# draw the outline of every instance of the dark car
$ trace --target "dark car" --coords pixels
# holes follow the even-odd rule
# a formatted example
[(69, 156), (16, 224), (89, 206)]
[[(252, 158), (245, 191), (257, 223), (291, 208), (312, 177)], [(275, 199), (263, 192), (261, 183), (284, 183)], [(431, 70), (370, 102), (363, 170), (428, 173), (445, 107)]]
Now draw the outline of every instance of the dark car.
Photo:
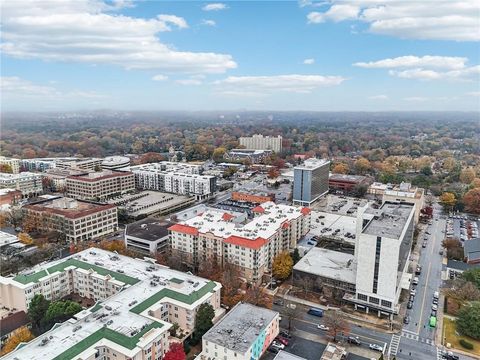
[(427, 246), (427, 242), (424, 241), (422, 244), (422, 248), (426, 248)]
[(412, 309), (413, 307), (413, 302), (411, 301), (409, 301), (407, 305), (408, 310), (409, 309)]
[(436, 317), (437, 315), (437, 310), (432, 310), (431, 312), (431, 316)]
[(284, 301), (280, 299), (277, 299), (273, 301), (273, 304), (277, 305), (282, 306), (284, 305)]
[(268, 349), (268, 351), (275, 354), (279, 352), (279, 348), (272, 346), (271, 345)]
[(347, 339), (347, 342), (352, 344), (360, 346), (361, 344), (361, 343), (358, 337), (349, 336)]
[(409, 324), (410, 322), (410, 318), (408, 315), (404, 317), (403, 323), (405, 324)]
[(289, 339), (287, 338), (291, 338), (291, 337), (290, 333), (286, 330), (281, 330), (279, 333), (279, 335), (283, 337)]

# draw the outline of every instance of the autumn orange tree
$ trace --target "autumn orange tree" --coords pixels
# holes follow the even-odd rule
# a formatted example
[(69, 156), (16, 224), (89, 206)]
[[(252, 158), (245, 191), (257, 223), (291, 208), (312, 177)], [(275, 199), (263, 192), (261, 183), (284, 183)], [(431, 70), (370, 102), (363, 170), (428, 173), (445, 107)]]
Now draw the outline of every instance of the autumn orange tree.
[(462, 170), (460, 174), (460, 181), (464, 183), (465, 184), (470, 184), (475, 178), (475, 174), (476, 176), (474, 169), (470, 168), (469, 168)]
[(328, 327), (327, 331), (329, 335), (333, 337), (333, 341), (335, 342), (338, 335), (341, 334), (344, 336), (350, 332), (350, 326), (340, 311), (332, 311), (334, 312), (329, 312), (325, 314), (324, 321), (323, 320), (324, 325)]
[(448, 192), (444, 192), (440, 197), (440, 202), (446, 211), (447, 210), (452, 210), (455, 205), (457, 201), (455, 197), (455, 194)]
[(465, 209), (469, 212), (479, 214), (480, 212), (480, 188), (473, 188), (466, 193), (463, 198), (463, 201), (465, 205)]
[(30, 330), (25, 326), (24, 326), (15, 330), (12, 334), (8, 339), (3, 347), (1, 352), (0, 355), (4, 355), (14, 350), (20, 343), (24, 343), (28, 342), (34, 338), (34, 337)]
[(349, 168), (347, 164), (343, 163), (338, 163), (334, 165), (332, 169), (332, 173), (341, 174), (347, 174), (349, 170)]
[(18, 238), (20, 242), (26, 245), (30, 245), (34, 242), (33, 241), (29, 234), (25, 233), (26, 232), (22, 232), (18, 234)]
[(288, 251), (284, 251), (275, 257), (273, 261), (272, 269), (273, 275), (277, 278), (281, 280), (285, 279), (291, 274), (293, 266), (293, 260)]

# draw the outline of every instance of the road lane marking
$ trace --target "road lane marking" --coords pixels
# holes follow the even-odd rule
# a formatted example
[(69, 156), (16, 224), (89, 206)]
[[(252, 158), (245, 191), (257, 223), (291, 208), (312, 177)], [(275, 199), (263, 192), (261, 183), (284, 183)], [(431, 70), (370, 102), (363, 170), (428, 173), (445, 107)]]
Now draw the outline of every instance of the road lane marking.
[(420, 333), (420, 329), (423, 321), (423, 313), (426, 296), (427, 291), (426, 291), (428, 284), (431, 268), (432, 263), (430, 262), (427, 274), (426, 281), (426, 285), (424, 290), (422, 303), (420, 315), (420, 318), (417, 329), (417, 333)]

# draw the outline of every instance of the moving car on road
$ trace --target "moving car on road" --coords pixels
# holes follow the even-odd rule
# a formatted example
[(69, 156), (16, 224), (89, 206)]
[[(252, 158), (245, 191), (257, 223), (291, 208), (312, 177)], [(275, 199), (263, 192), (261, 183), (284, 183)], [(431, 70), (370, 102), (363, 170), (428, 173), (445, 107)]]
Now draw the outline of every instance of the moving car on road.
[(308, 310), (308, 314), (319, 317), (323, 317), (323, 310), (321, 309), (315, 308), (311, 308)]
[(371, 344), (373, 343), (369, 344), (369, 348), (372, 350), (383, 352), (383, 347), (377, 344)]
[(317, 327), (319, 329), (324, 331), (328, 331), (329, 329), (330, 328), (322, 324), (318, 324)]
[(361, 344), (361, 343), (358, 337), (349, 336), (347, 339), (347, 341), (348, 343), (360, 346)]

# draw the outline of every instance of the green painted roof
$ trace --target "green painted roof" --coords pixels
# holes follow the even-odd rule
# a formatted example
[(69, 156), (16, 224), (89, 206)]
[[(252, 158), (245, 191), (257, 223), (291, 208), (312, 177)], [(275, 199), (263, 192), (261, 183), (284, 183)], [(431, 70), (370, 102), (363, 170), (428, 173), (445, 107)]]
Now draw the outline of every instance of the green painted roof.
[(23, 284), (27, 284), (33, 282), (37, 282), (43, 277), (56, 272), (60, 272), (64, 271), (66, 267), (72, 266), (83, 269), (87, 270), (91, 269), (103, 276), (108, 275), (112, 276), (115, 279), (126, 284), (132, 285), (137, 283), (139, 280), (129, 276), (113, 271), (104, 268), (96, 265), (85, 262), (75, 259), (70, 258), (70, 259), (50, 267), (46, 270), (42, 270), (33, 274), (27, 275), (18, 275), (12, 279)]
[(180, 284), (184, 282), (184, 281), (180, 279), (173, 277), (175, 278), (171, 278), (170, 281), (176, 283), (176, 284)]
[(139, 314), (147, 309), (164, 298), (167, 297), (187, 304), (191, 304), (198, 300), (206, 294), (214, 289), (217, 283), (210, 281), (200, 289), (195, 291), (188, 295), (177, 292), (173, 290), (164, 288), (150, 297), (144, 301), (140, 303), (130, 310), (133, 312)]
[(98, 330), (54, 358), (52, 360), (65, 360), (74, 358), (87, 349), (104, 338), (116, 343), (130, 350), (134, 349), (142, 336), (153, 328), (161, 328), (163, 325), (157, 322), (153, 322), (143, 330), (132, 337), (130, 337), (105, 327)]

